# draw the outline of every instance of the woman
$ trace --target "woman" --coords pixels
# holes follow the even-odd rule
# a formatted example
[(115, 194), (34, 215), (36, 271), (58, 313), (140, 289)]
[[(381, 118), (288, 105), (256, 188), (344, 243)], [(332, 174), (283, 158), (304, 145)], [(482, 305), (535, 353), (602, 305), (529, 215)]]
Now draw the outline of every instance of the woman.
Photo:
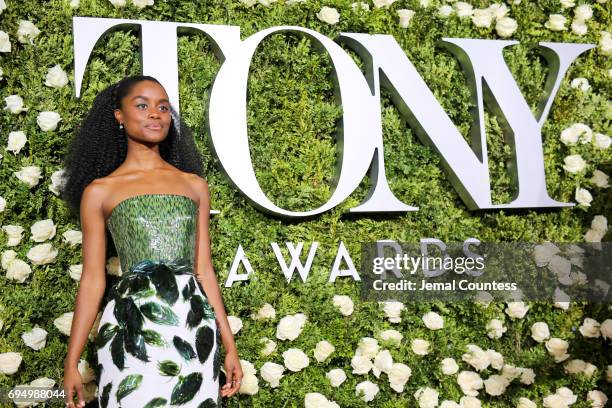
[[(80, 217), (83, 235), (83, 271), (78, 291), (67, 355), (64, 361), (64, 387), (69, 407), (84, 406), (82, 384), (77, 365), (100, 306), (106, 287), (106, 226), (110, 232), (120, 259), (121, 275), (117, 283), (110, 288), (110, 298), (103, 311), (95, 344), (99, 364), (98, 399), (100, 407), (160, 407), (177, 404), (183, 407), (215, 407), (220, 405), (220, 398), (234, 395), (239, 389), (243, 375), (237, 351), (211, 261), (208, 226), (210, 205), (208, 185), (202, 177), (202, 163), (191, 134), (170, 105), (167, 93), (155, 78), (146, 75), (126, 78), (102, 91), (97, 97), (70, 147), (65, 166), (67, 174), (63, 197)], [(226, 381), (219, 392), (220, 342), (224, 345)], [(79, 405), (72, 403), (76, 395)]]

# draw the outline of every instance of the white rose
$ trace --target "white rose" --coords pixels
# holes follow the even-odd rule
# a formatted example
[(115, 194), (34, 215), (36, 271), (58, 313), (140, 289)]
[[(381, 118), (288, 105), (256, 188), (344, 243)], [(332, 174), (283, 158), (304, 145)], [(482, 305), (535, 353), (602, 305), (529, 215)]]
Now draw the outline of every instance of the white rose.
[(586, 4), (580, 4), (574, 11), (574, 18), (576, 19), (583, 20), (583, 21), (591, 19), (593, 15), (593, 12), (591, 6)]
[(375, 8), (383, 8), (381, 7), (387, 8), (397, 0), (373, 0), (373, 5), (374, 3)]
[(82, 232), (77, 230), (67, 230), (69, 231), (65, 231), (62, 235), (64, 238), (65, 242), (69, 243), (72, 246), (83, 243), (82, 242)]
[(74, 312), (66, 312), (54, 320), (54, 324), (59, 331), (64, 334), (68, 336), (70, 335), (71, 328), (73, 317)]
[(275, 350), (277, 345), (276, 344), (273, 340), (266, 338), (268, 337), (264, 337), (260, 339), (260, 343), (265, 343), (264, 346), (260, 352), (262, 355), (266, 356), (272, 354)]
[(498, 370), (502, 369), (504, 365), (503, 355), (495, 350), (489, 349), (486, 352), (488, 356), (490, 363), (491, 367)]
[(315, 392), (305, 393), (304, 404), (304, 408), (325, 408), (340, 407), (335, 403), (330, 402), (324, 395)]
[(612, 36), (609, 32), (605, 31), (601, 31), (600, 33), (600, 37), (599, 46), (602, 54), (607, 55), (611, 55), (612, 53)]
[(79, 5), (80, 1), (78, 0), (71, 0), (69, 5), (70, 5), (71, 8), (75, 9), (79, 7)]
[(380, 390), (378, 385), (369, 381), (364, 381), (356, 385), (356, 395), (361, 397), (364, 402), (369, 402), (373, 400)]
[(502, 321), (498, 319), (492, 319), (487, 325), (486, 327), (487, 331), (487, 335), (492, 339), (498, 339), (502, 337), (503, 335), (507, 330), (507, 328), (503, 326), (503, 321)]
[(612, 365), (608, 365), (607, 367), (606, 374), (606, 382), (611, 383), (612, 383)]
[(407, 9), (400, 9), (396, 11), (399, 18), (399, 26), (402, 28), (407, 28), (409, 25), (410, 21), (415, 14), (415, 11)]
[(586, 163), (580, 154), (576, 154), (565, 157), (564, 162), (565, 163), (563, 167), (566, 171), (572, 173), (576, 173), (582, 171), (586, 167)]
[(0, 373), (11, 375), (16, 373), (22, 361), (22, 357), (20, 353), (16, 352), (6, 352), (4, 353), (0, 353)]
[(370, 11), (369, 4), (368, 4), (364, 2), (355, 2), (350, 4), (353, 11), (357, 11), (359, 9), (366, 11)]
[(523, 318), (529, 309), (529, 306), (526, 306), (524, 302), (520, 301), (516, 302), (508, 302), (505, 311), (511, 319), (519, 319)]
[(61, 88), (68, 84), (68, 78), (66, 73), (59, 64), (57, 64), (49, 70), (46, 76), (46, 80), (45, 85), (49, 87), (57, 88)]
[(240, 331), (243, 326), (242, 320), (238, 317), (229, 315), (231, 316), (227, 316), (228, 321), (232, 334), (236, 334)]
[(493, 15), (489, 9), (475, 9), (471, 17), (473, 24), (477, 27), (490, 27), (493, 20)]
[(32, 330), (28, 332), (24, 332), (21, 337), (25, 344), (29, 347), (35, 350), (40, 350), (45, 346), (47, 333), (45, 330), (37, 326), (32, 329)]
[(54, 194), (59, 196), (61, 192), (60, 191), (64, 186), (66, 182), (66, 180), (64, 176), (65, 175), (65, 171), (63, 168), (52, 173), (51, 178), (50, 176), (51, 181), (51, 185), (48, 189), (54, 193)]
[(2, 252), (1, 259), (1, 265), (4, 270), (8, 269), (9, 265), (16, 259), (17, 255), (17, 253), (13, 250), (6, 250)]
[(7, 241), (6, 246), (17, 246), (21, 242), (23, 235), (23, 231), (24, 231), (23, 227), (15, 225), (5, 225), (1, 227), (7, 235)]
[(241, 385), (238, 392), (241, 394), (251, 395), (255, 395), (259, 389), (257, 376), (252, 374), (244, 374)]
[(563, 15), (557, 14), (551, 14), (548, 21), (544, 24), (544, 26), (552, 31), (561, 31), (566, 30), (566, 29), (565, 25), (567, 20)]
[(445, 5), (440, 6), (438, 10), (438, 16), (445, 18), (449, 17), (453, 12), (454, 11), (452, 6), (448, 5), (445, 4)]
[(517, 408), (537, 408), (537, 405), (532, 401), (527, 398), (523, 397), (520, 397), (518, 403)]
[(479, 375), (475, 372), (469, 371), (463, 371), (458, 374), (457, 381), (458, 385), (460, 386), (462, 391), (465, 395), (474, 397), (478, 395), (478, 390), (483, 388), (483, 382)]
[(593, 243), (597, 242), (601, 242), (603, 236), (600, 231), (589, 229), (586, 234), (585, 232), (584, 238), (586, 240), (584, 241)]
[(414, 339), (411, 343), (411, 348), (414, 353), (418, 355), (426, 355), (429, 353), (429, 349), (430, 343), (427, 341), (423, 339)]
[(121, 260), (117, 257), (112, 257), (107, 260), (106, 266), (106, 270), (109, 275), (118, 276), (122, 276), (122, 271), (120, 261)]
[(0, 13), (1, 15), (3, 11), (7, 9), (7, 7), (5, 1), (6, 0), (0, 0)]
[(18, 41), (25, 44), (30, 43), (28, 44), (33, 44), (33, 40), (40, 34), (40, 31), (32, 22), (24, 20), (20, 20), (19, 25), (17, 32)]
[(521, 369), (509, 364), (504, 364), (501, 370), (500, 375), (505, 378), (509, 381), (513, 381), (516, 377), (517, 378), (521, 376)]
[(571, 270), (571, 262), (567, 259), (558, 255), (554, 255), (548, 265), (549, 270), (555, 274), (560, 280), (568, 278)]
[(242, 368), (244, 374), (254, 375), (258, 372), (257, 371), (252, 363), (247, 360), (240, 359), (241, 368)]
[(268, 382), (271, 388), (275, 388), (279, 386), (279, 382), (283, 375), (285, 368), (284, 366), (271, 362), (265, 362), (260, 370), (261, 378)]
[(599, 170), (594, 170), (593, 174), (590, 180), (596, 186), (601, 188), (605, 188), (609, 187), (609, 176), (607, 175), (603, 172)]
[(109, 0), (111, 4), (112, 4), (116, 7), (122, 7), (126, 5), (126, 0)]
[(11, 113), (15, 114), (19, 114), (20, 113), (28, 110), (28, 108), (24, 108), (23, 103), (24, 103), (22, 98), (18, 95), (11, 95), (9, 96), (4, 98), (5, 103), (6, 105), (4, 109), (8, 109)]
[(154, 5), (154, 0), (132, 0), (133, 5), (140, 9), (142, 9), (146, 7), (146, 6), (150, 6)]
[(343, 369), (337, 368), (333, 369), (326, 373), (326, 377), (330, 382), (331, 386), (336, 387), (340, 386), (346, 379), (347, 378), (346, 374)]
[(379, 304), (382, 304), (384, 312), (391, 323), (401, 323), (401, 312), (405, 309), (405, 305), (401, 302), (395, 301), (386, 301), (384, 302), (379, 302)]
[(12, 279), (20, 283), (23, 283), (31, 273), (31, 269), (30, 265), (23, 261), (24, 260), (16, 259), (9, 263), (7, 270), (6, 276), (8, 279)]
[(80, 359), (77, 367), (80, 374), (82, 378), (82, 383), (87, 383), (95, 380), (95, 373), (94, 371), (86, 360)]
[(385, 342), (385, 343), (390, 345), (399, 346), (403, 338), (402, 334), (396, 330), (392, 329), (388, 329), (381, 332), (379, 336), (380, 336), (381, 341)]
[(58, 122), (62, 119), (57, 112), (49, 111), (43, 111), (38, 114), (37, 119), (37, 123), (41, 129), (41, 130), (46, 131), (51, 131), (56, 130)]
[(577, 188), (575, 194), (575, 198), (579, 205), (587, 206), (588, 207), (592, 201), (593, 199), (592, 195), (590, 193), (587, 189), (581, 188)]
[(75, 264), (77, 265), (73, 265), (69, 266), (69, 273), (70, 277), (76, 281), (80, 281), (81, 278), (83, 265), (81, 264)]
[(530, 368), (521, 368), (520, 371), (520, 379), (521, 383), (528, 385), (533, 384), (535, 381), (535, 372)]
[(572, 390), (566, 387), (561, 387), (556, 390), (556, 395), (560, 396), (567, 405), (571, 405), (577, 401), (577, 396), (573, 394)]
[(580, 78), (576, 78), (571, 81), (570, 86), (575, 89), (578, 89), (584, 92), (589, 91), (587, 90), (591, 88), (587, 79), (582, 77), (578, 77)]
[(493, 3), (495, 4), (491, 4), (488, 8), (491, 13), (496, 20), (499, 20), (506, 17), (506, 15), (509, 11), (507, 7), (504, 3)]
[(608, 229), (607, 220), (606, 216), (600, 215), (595, 215), (591, 223), (591, 229), (595, 230), (599, 232), (603, 235), (605, 235)]
[(574, 0), (560, 0), (561, 5), (563, 9), (570, 8), (575, 6), (575, 4)]
[(352, 314), (354, 310), (354, 304), (352, 300), (349, 296), (343, 295), (334, 295), (332, 301), (334, 306), (338, 308), (341, 314), (348, 316)]
[(537, 266), (540, 267), (547, 265), (555, 254), (559, 253), (560, 249), (555, 245), (549, 242), (544, 243), (536, 246), (535, 245), (533, 255)]
[(11, 50), (11, 45), (9, 37), (7, 33), (1, 30), (0, 31), (0, 52), (10, 52)]
[(409, 379), (412, 373), (410, 367), (405, 364), (401, 363), (393, 363), (392, 367), (388, 373), (388, 378), (392, 389), (399, 393), (403, 391), (405, 385)]
[(388, 374), (391, 369), (393, 364), (393, 360), (391, 355), (388, 350), (381, 350), (374, 359), (372, 369), (375, 376), (379, 378), (382, 372)]
[(24, 146), (28, 140), (25, 133), (22, 131), (13, 131), (9, 133), (7, 147), (4, 149), (13, 152), (14, 155), (18, 154)]
[(443, 328), (444, 324), (443, 318), (437, 313), (432, 311), (427, 313), (422, 317), (422, 319), (426, 327), (431, 330), (438, 330)]
[(509, 17), (504, 17), (496, 21), (495, 28), (496, 32), (499, 36), (504, 38), (509, 37), (517, 30), (518, 26), (517, 21)]
[(460, 400), (460, 404), (461, 408), (481, 408), (482, 406), (480, 400), (473, 396), (462, 396)]
[(56, 227), (52, 219), (47, 219), (38, 221), (33, 224), (30, 229), (32, 235), (31, 239), (37, 242), (42, 242), (46, 240), (50, 239), (54, 237), (56, 233)]
[(586, 34), (588, 30), (587, 26), (583, 20), (574, 19), (571, 24), (571, 29), (573, 33), (577, 35), (582, 36)]
[(567, 354), (567, 350), (569, 346), (568, 342), (559, 338), (554, 338), (549, 339), (545, 344), (546, 348), (551, 356), (553, 356), (556, 362), (561, 362), (566, 360), (569, 358), (569, 354)]
[(42, 173), (40, 167), (36, 166), (25, 166), (18, 171), (13, 173), (18, 179), (26, 184), (30, 188), (36, 186), (42, 177)]
[(45, 244), (40, 244), (33, 247), (28, 251), (26, 255), (31, 262), (35, 265), (41, 265), (50, 263), (54, 262), (58, 254), (58, 250), (53, 248), (52, 243), (43, 243)]
[(419, 0), (419, 3), (420, 7), (425, 8), (429, 7), (430, 5), (430, 0)]
[(486, 369), (490, 364), (490, 359), (489, 354), (476, 345), (472, 344), (468, 344), (466, 347), (468, 350), (468, 352), (462, 355), (462, 360), (466, 362), (479, 371)]
[(498, 396), (503, 394), (510, 383), (507, 379), (499, 375), (491, 375), (488, 379), (484, 380), (484, 384), (486, 393), (493, 396)]
[(251, 315), (251, 317), (255, 320), (274, 319), (276, 316), (276, 312), (274, 308), (271, 304), (267, 303), (265, 303), (257, 312), (256, 314)]
[(298, 372), (309, 365), (309, 359), (307, 355), (300, 349), (296, 348), (290, 348), (282, 353), (284, 360), (284, 365), (290, 370), (294, 372)]
[(458, 17), (463, 18), (470, 17), (473, 13), (473, 7), (471, 4), (461, 1), (455, 3), (455, 9)]
[(0, 212), (4, 212), (5, 208), (6, 210), (6, 205), (7, 203), (4, 197), (0, 196)]
[(293, 340), (297, 338), (301, 333), (307, 319), (303, 313), (299, 313), (292, 315), (288, 315), (282, 318), (278, 323), (276, 333), (276, 337), (281, 340)]
[(438, 404), (438, 400), (439, 394), (436, 390), (429, 387), (421, 387), (415, 392), (414, 396), (418, 403), (420, 408), (435, 408)]
[(590, 338), (599, 338), (601, 333), (600, 332), (600, 323), (593, 319), (588, 317), (584, 319), (583, 324), (579, 328), (580, 333), (585, 337)]
[(576, 374), (583, 373), (587, 366), (586, 362), (580, 359), (573, 359), (564, 365), (564, 371), (569, 374)]
[(314, 351), (314, 355), (315, 359), (319, 362), (323, 362), (330, 355), (335, 351), (335, 347), (327, 341), (323, 340), (317, 343)]
[(369, 337), (364, 337), (359, 340), (358, 346), (356, 350), (356, 355), (364, 356), (369, 359), (374, 358), (378, 354), (379, 350), (379, 346), (377, 340), (373, 338)]
[(531, 327), (531, 337), (536, 341), (540, 343), (544, 342), (546, 340), (550, 337), (549, 326), (544, 322), (535, 322)]
[(610, 146), (612, 142), (612, 138), (606, 135), (599, 133), (595, 133), (594, 138), (595, 146), (600, 149), (606, 149)]
[(353, 368), (352, 373), (362, 375), (366, 374), (373, 368), (373, 364), (369, 357), (362, 355), (357, 354), (352, 357), (351, 362), (351, 367)]
[(329, 7), (324, 5), (316, 15), (319, 20), (331, 25), (338, 23), (340, 15), (338, 11), (334, 8)]
[(602, 392), (598, 390), (592, 390), (587, 393), (587, 400), (593, 408), (603, 408), (606, 404), (608, 400), (607, 396)]
[(612, 319), (606, 319), (600, 326), (600, 332), (602, 336), (605, 340), (611, 340), (612, 338)]
[(446, 375), (452, 375), (458, 372), (459, 367), (454, 358), (446, 358), (441, 361), (441, 368), (442, 372)]

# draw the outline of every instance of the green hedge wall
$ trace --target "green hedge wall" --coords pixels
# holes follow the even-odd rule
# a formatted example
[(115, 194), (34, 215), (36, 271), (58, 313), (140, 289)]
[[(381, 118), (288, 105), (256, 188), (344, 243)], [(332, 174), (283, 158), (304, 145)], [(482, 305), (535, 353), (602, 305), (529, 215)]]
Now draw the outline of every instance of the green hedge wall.
[[(368, 193), (368, 178), (351, 197), (336, 208), (310, 220), (286, 222), (261, 213), (227, 183), (207, 145), (207, 108), (211, 86), (220, 65), (204, 35), (181, 35), (179, 41), (181, 113), (193, 130), (205, 161), (213, 208), (221, 211), (211, 221), (213, 259), (220, 286), (225, 280), (238, 247), (241, 243), (255, 271), (250, 281), (222, 289), (228, 314), (241, 318), (244, 327), (235, 335), (240, 357), (255, 364), (260, 389), (253, 395), (240, 394), (230, 399), (226, 406), (303, 406), (306, 392), (319, 392), (343, 407), (395, 407), (418, 406), (413, 394), (420, 387), (436, 388), (441, 400), (459, 401), (462, 393), (455, 377), (441, 374), (440, 360), (455, 357), (463, 371), (473, 369), (460, 359), (468, 343), (501, 352), (507, 364), (535, 370), (535, 384), (524, 385), (515, 380), (501, 397), (479, 392), (482, 407), (515, 407), (522, 396), (542, 405), (543, 398), (566, 385), (579, 399), (572, 407), (588, 407), (587, 392), (598, 389), (610, 394), (606, 376), (610, 349), (603, 338), (584, 338), (578, 329), (587, 316), (601, 323), (612, 315), (606, 304), (573, 304), (565, 311), (544, 303), (532, 303), (524, 319), (511, 320), (504, 312), (506, 304), (408, 303), (399, 323), (390, 323), (378, 305), (359, 301), (359, 283), (344, 278), (327, 284), (331, 266), (341, 239), (358, 266), (361, 243), (381, 239), (416, 242), (423, 237), (435, 237), (452, 243), (472, 236), (488, 242), (523, 241), (583, 242), (595, 215), (611, 215), (612, 190), (597, 187), (589, 180), (595, 169), (612, 174), (612, 148), (598, 149), (591, 144), (564, 145), (559, 138), (561, 131), (575, 123), (586, 123), (595, 133), (610, 134), (611, 59), (605, 52), (605, 30), (610, 28), (610, 2), (593, 2), (587, 35), (579, 36), (569, 30), (554, 32), (544, 26), (550, 14), (564, 14), (570, 24), (576, 6), (564, 9), (558, 0), (508, 2), (509, 14), (519, 25), (511, 38), (521, 44), (506, 49), (505, 58), (530, 106), (535, 107), (548, 71), (531, 46), (542, 41), (598, 44), (575, 60), (564, 79), (542, 132), (549, 195), (559, 201), (573, 201), (576, 187), (588, 188), (593, 197), (592, 205), (550, 210), (468, 211), (441, 169), (439, 157), (416, 139), (385, 91), (381, 97), (386, 170), (391, 189), (401, 201), (421, 207), (418, 212), (372, 216), (347, 214)], [(296, 25), (316, 30), (332, 38), (341, 32), (385, 33), (394, 36), (466, 139), (471, 123), (469, 90), (456, 58), (434, 45), (442, 37), (499, 38), (494, 28), (477, 28), (469, 18), (439, 17), (438, 8), (445, 3), (433, 0), (425, 8), (416, 0), (398, 0), (387, 7), (353, 11), (350, 0), (309, 0), (294, 4), (277, 3), (248, 5), (237, 1), (156, 0), (154, 5), (140, 9), (133, 6), (117, 7), (105, 0), (81, 0), (78, 8), (71, 8), (68, 0), (6, 0), (7, 8), (0, 15), (0, 29), (9, 35), (12, 51), (0, 53), (0, 97), (19, 94), (29, 111), (16, 114), (0, 110), (0, 143), (7, 145), (9, 132), (23, 130), (29, 140), (19, 154), (3, 151), (0, 181), (6, 208), (0, 214), (1, 225), (20, 225), (26, 230), (19, 246), (6, 247), (7, 234), (2, 230), (0, 244), (28, 263), (27, 251), (37, 243), (30, 240), (30, 228), (37, 220), (52, 219), (58, 232), (49, 242), (60, 252), (53, 264), (31, 265), (33, 271), (22, 284), (3, 275), (0, 279), (0, 353), (17, 352), (24, 358), (16, 374), (0, 374), (0, 386), (15, 386), (46, 376), (61, 385), (67, 338), (54, 324), (54, 319), (72, 310), (79, 283), (69, 276), (68, 267), (81, 262), (81, 245), (70, 246), (62, 239), (62, 232), (79, 229), (79, 220), (72, 218), (63, 202), (48, 189), (51, 174), (60, 169), (61, 160), (75, 127), (101, 89), (126, 75), (140, 73), (137, 35), (116, 31), (95, 49), (88, 66), (80, 100), (74, 97), (72, 16), (87, 16), (240, 25), (242, 38), (274, 25)], [(330, 58), (316, 51), (308, 40), (289, 34), (275, 34), (264, 40), (253, 57), (248, 86), (248, 129), (254, 168), (264, 191), (281, 207), (296, 210), (313, 209), (328, 200), (336, 156), (334, 134), (342, 109), (334, 104)], [(351, 361), (361, 337), (378, 337), (379, 331), (392, 328), (405, 336), (398, 347), (389, 347), (394, 361), (409, 365), (413, 372), (402, 393), (391, 390), (386, 376), (352, 374)], [(270, 242), (320, 242), (308, 282), (285, 282)], [(529, 335), (532, 323), (546, 321), (552, 336), (568, 340), (571, 359), (581, 359), (598, 366), (594, 376), (570, 375)], [(495, 201), (509, 200), (512, 190), (505, 164), (510, 153), (496, 118), (487, 113), (486, 124)], [(282, 352), (292, 347), (303, 349), (310, 358), (310, 365), (296, 374), (286, 370), (278, 388), (271, 388), (258, 371), (267, 360), (283, 365)], [(293, 341), (277, 340), (274, 333), (281, 316), (304, 312), (308, 319), (301, 335)], [(38, 325), (48, 332), (45, 347), (37, 351), (27, 347), (20, 335)], [(60, 89), (45, 86), (46, 72), (57, 63), (68, 73), (70, 84)], [(30, 190), (13, 173), (32, 164), (42, 169), (42, 180)], [(63, 117), (55, 131), (42, 132), (35, 119), (40, 111), (56, 111)], [(367, 379), (379, 385), (380, 393), (367, 405), (355, 393), (355, 385)], [(19, 20), (30, 20), (41, 32), (29, 45), (17, 41)], [(334, 294), (350, 295), (356, 306), (351, 316), (342, 316), (332, 302)], [(587, 162), (586, 169), (573, 175), (563, 170), (565, 156), (579, 153)], [(436, 332), (426, 329), (420, 317), (433, 310), (445, 318), (445, 328)], [(313, 358), (312, 349), (324, 338), (337, 348), (323, 364)], [(508, 330), (499, 340), (486, 337), (486, 324), (493, 318), (504, 320)], [(413, 354), (409, 344), (415, 337), (430, 340), (433, 351), (424, 357)], [(338, 24), (327, 24), (315, 16), (323, 6), (335, 7), (341, 15)], [(255, 321), (249, 316), (267, 302), (277, 310), (273, 321)], [(343, 368), (349, 378), (338, 388), (332, 387), (324, 374), (333, 368)], [(278, 349), (270, 356), (261, 356), (259, 338), (276, 339)], [(416, 12), (406, 29), (398, 25), (398, 9), (411, 9)], [(586, 77), (591, 87), (586, 93), (569, 85), (575, 77)], [(94, 365), (96, 355), (90, 342), (82, 357)], [(483, 379), (498, 372), (490, 367), (481, 373)], [(489, 6), (488, 1), (473, 1), (474, 8)]]

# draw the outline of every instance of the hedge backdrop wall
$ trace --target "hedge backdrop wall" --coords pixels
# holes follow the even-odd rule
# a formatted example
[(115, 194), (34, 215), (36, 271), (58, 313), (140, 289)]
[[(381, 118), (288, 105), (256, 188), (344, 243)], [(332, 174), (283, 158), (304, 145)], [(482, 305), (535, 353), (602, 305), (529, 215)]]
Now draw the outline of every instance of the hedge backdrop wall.
[[(535, 383), (527, 385), (515, 379), (501, 396), (491, 396), (482, 388), (477, 397), (484, 407), (515, 407), (523, 396), (542, 406), (545, 397), (566, 386), (578, 397), (573, 407), (588, 407), (587, 394), (596, 389), (610, 395), (610, 348), (603, 336), (591, 339), (580, 332), (587, 317), (602, 323), (611, 316), (607, 304), (572, 303), (566, 311), (547, 303), (530, 303), (525, 317), (512, 320), (505, 311), (506, 304), (406, 303), (399, 323), (392, 323), (378, 304), (359, 301), (359, 283), (343, 278), (326, 283), (341, 239), (357, 266), (360, 260), (360, 243), (380, 239), (414, 242), (426, 236), (456, 243), (472, 236), (488, 242), (584, 242), (595, 215), (610, 216), (612, 191), (591, 182), (593, 171), (612, 172), (611, 149), (597, 148), (594, 142), (569, 146), (560, 141), (560, 132), (576, 123), (586, 123), (594, 133), (610, 134), (610, 36), (610, 2), (589, 2), (594, 15), (586, 22), (587, 34), (577, 35), (569, 27), (579, 4), (566, 8), (557, 0), (507, 2), (508, 14), (519, 26), (509, 38), (521, 43), (505, 50), (506, 61), (530, 106), (534, 109), (549, 70), (532, 46), (541, 41), (597, 44), (570, 65), (542, 131), (548, 191), (558, 201), (575, 201), (576, 187), (588, 189), (593, 197), (591, 205), (549, 210), (468, 211), (449, 182), (434, 151), (420, 143), (383, 90), (381, 105), (386, 172), (391, 189), (401, 201), (421, 207), (418, 212), (372, 216), (347, 214), (368, 193), (369, 178), (342, 205), (309, 220), (286, 222), (258, 211), (224, 179), (208, 146), (207, 109), (211, 87), (220, 65), (204, 35), (179, 36), (180, 110), (203, 152), (213, 208), (221, 211), (211, 221), (213, 261), (220, 284), (224, 284), (238, 246), (242, 245), (255, 272), (250, 280), (222, 290), (228, 314), (241, 319), (242, 327), (235, 335), (241, 359), (254, 364), (259, 389), (252, 395), (242, 393), (230, 399), (226, 406), (304, 406), (306, 393), (318, 392), (343, 407), (396, 407), (419, 406), (413, 394), (422, 386), (439, 391), (439, 400), (459, 401), (463, 394), (455, 375), (443, 375), (439, 364), (446, 356), (456, 359), (460, 371), (477, 371), (462, 359), (468, 343), (503, 354), (505, 364), (534, 369)], [(1, 230), (0, 244), (30, 266), (32, 271), (21, 282), (8, 276), (9, 255), (0, 282), (0, 353), (18, 353), (22, 359), (15, 373), (6, 373), (16, 354), (11, 354), (0, 376), (0, 386), (14, 386), (47, 377), (60, 385), (68, 338), (57, 319), (72, 311), (79, 281), (70, 277), (69, 267), (81, 263), (81, 245), (67, 242), (62, 233), (81, 229), (64, 204), (49, 187), (77, 123), (83, 118), (97, 92), (123, 76), (140, 72), (137, 33), (113, 32), (93, 52), (85, 76), (80, 100), (74, 94), (72, 16), (87, 16), (240, 25), (242, 38), (274, 25), (296, 25), (312, 29), (333, 38), (341, 32), (392, 34), (465, 138), (472, 123), (469, 88), (456, 58), (434, 45), (440, 37), (499, 38), (493, 21), (489, 28), (478, 28), (470, 18), (457, 17), (457, 4), (406, 0), (368, 2), (369, 10), (353, 9), (349, 0), (267, 2), (160, 0), (141, 9), (131, 3), (118, 7), (105, 0), (82, 0), (76, 9), (67, 1), (5, 0), (7, 8), (0, 15), (0, 30), (7, 34), (11, 52), (0, 52), (0, 96), (20, 95), (27, 110), (16, 115), (7, 109), (0, 110), (0, 141), (7, 147), (9, 132), (24, 131), (28, 141), (19, 153), (2, 149), (0, 184), (5, 203), (0, 222), (25, 228), (20, 244), (9, 247), (7, 231)], [(253, 164), (262, 189), (281, 207), (299, 211), (315, 208), (330, 198), (336, 152), (334, 136), (342, 109), (334, 103), (330, 58), (316, 51), (308, 40), (286, 33), (266, 37), (254, 54), (248, 84), (248, 132)], [(362, 337), (377, 338), (382, 349), (389, 349), (394, 362), (407, 364), (413, 372), (401, 393), (392, 390), (387, 374), (352, 374), (351, 360)], [(497, 119), (487, 112), (486, 126), (494, 201), (509, 201), (513, 190), (505, 164), (510, 155)], [(270, 244), (289, 242), (320, 243), (307, 284), (296, 278), (286, 283)], [(259, 372), (265, 362), (283, 363), (282, 353), (290, 348), (301, 348), (310, 358), (309, 366), (298, 372), (285, 371), (278, 387), (272, 388)], [(52, 262), (38, 266), (29, 259), (28, 251), (38, 243), (31, 239), (30, 227), (37, 221), (52, 219), (57, 234), (45, 241), (59, 252)], [(547, 322), (552, 337), (568, 340), (570, 359), (557, 364), (544, 345), (530, 337), (534, 322)], [(295, 340), (279, 340), (274, 336), (281, 317), (302, 312), (308, 317), (302, 332)], [(59, 89), (44, 85), (47, 73), (57, 63), (69, 76), (69, 84)], [(45, 346), (37, 351), (26, 345), (22, 335), (38, 326), (47, 332)], [(24, 166), (39, 166), (43, 177), (31, 188), (14, 175)], [(43, 132), (36, 119), (41, 111), (56, 111), (62, 118), (55, 130)], [(598, 367), (592, 375), (567, 373), (563, 366), (572, 359), (581, 359)], [(356, 385), (369, 380), (381, 389), (369, 404), (356, 395)], [(333, 344), (336, 350), (321, 364), (313, 358), (313, 349), (321, 339)], [(564, 170), (564, 157), (579, 153), (587, 163), (585, 169), (574, 174)], [(41, 33), (23, 44), (18, 38), (20, 20), (31, 21)], [(332, 301), (334, 295), (349, 295), (355, 308), (349, 316), (342, 315)], [(427, 330), (421, 317), (432, 310), (444, 318), (443, 330)], [(500, 339), (488, 338), (486, 325), (493, 319), (501, 319), (507, 330)], [(332, 387), (325, 374), (333, 368), (343, 368), (348, 378), (338, 387)], [(403, 335), (400, 345), (392, 346), (379, 339), (381, 330), (394, 329)], [(267, 302), (276, 309), (275, 319), (255, 321), (251, 316)], [(432, 351), (423, 357), (412, 352), (411, 341), (418, 338), (430, 341)], [(339, 11), (339, 21), (332, 25), (316, 17), (324, 5)], [(565, 31), (553, 31), (545, 25), (552, 13), (567, 17)], [(261, 355), (263, 336), (276, 341), (278, 347), (270, 356)], [(399, 9), (415, 10), (407, 28), (399, 26)], [(95, 368), (95, 351), (90, 341), (82, 358)], [(570, 85), (575, 78), (586, 78), (590, 87), (585, 91)], [(446, 18), (439, 16), (439, 8), (448, 4), (456, 11)], [(500, 372), (490, 366), (479, 374), (484, 379)], [(474, 8), (488, 8), (488, 1), (473, 1)], [(88, 383), (88, 392), (95, 396), (95, 382)]]

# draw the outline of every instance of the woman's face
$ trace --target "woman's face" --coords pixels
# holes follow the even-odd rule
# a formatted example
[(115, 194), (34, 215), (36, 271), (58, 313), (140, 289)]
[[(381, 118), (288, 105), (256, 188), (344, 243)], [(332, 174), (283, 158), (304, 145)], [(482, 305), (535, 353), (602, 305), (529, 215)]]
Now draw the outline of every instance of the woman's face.
[(123, 123), (124, 131), (132, 138), (144, 142), (160, 142), (166, 138), (171, 122), (170, 106), (167, 94), (161, 85), (153, 81), (147, 80), (143, 80), (134, 85), (128, 95), (123, 98), (121, 102), (121, 108), (114, 111), (115, 117), (119, 123)]

